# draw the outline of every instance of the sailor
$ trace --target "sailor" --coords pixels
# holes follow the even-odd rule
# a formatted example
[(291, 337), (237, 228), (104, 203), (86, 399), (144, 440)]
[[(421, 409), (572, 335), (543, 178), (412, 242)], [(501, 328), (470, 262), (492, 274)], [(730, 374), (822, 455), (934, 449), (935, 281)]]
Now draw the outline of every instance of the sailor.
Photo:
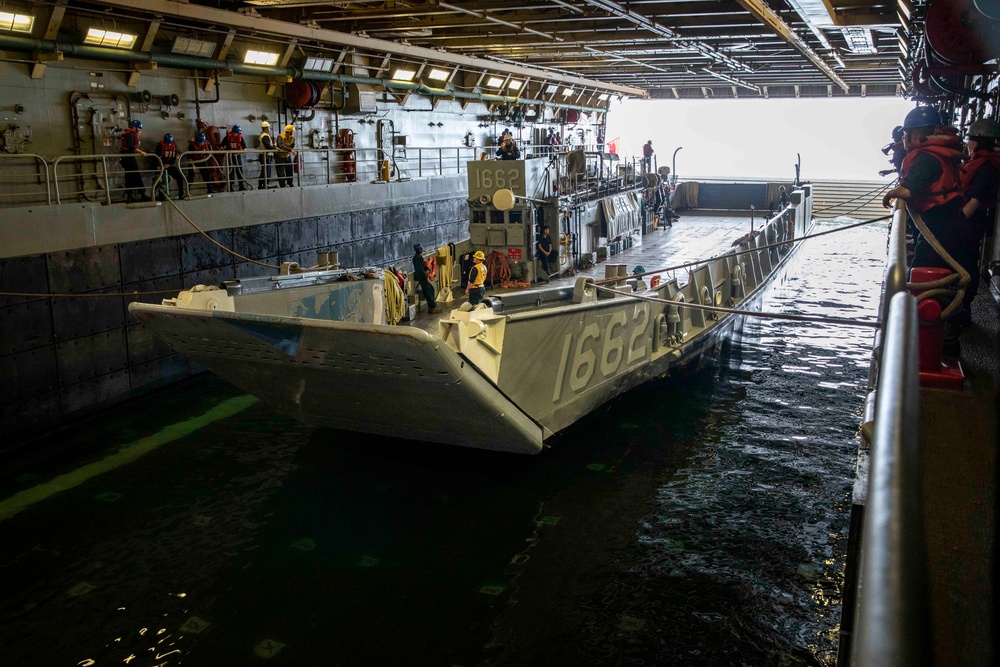
[(654, 154), (654, 150), (652, 146), (652, 141), (649, 139), (643, 147), (643, 171), (648, 172), (651, 170), (652, 158)]
[(295, 144), (294, 129), (293, 125), (289, 124), (284, 127), (284, 131), (277, 136), (276, 141), (277, 150), (276, 161), (276, 166), (278, 179), (280, 187), (293, 187), (293, 182), (292, 178), (293, 170), (292, 162), (293, 156), (297, 154), (294, 148)]
[(469, 298), (469, 305), (476, 306), (481, 302), (485, 293), (485, 281), (487, 277), (487, 269), (484, 263), (485, 256), (482, 251), (477, 250), (473, 255), (474, 265), (470, 270), (468, 283), (466, 289), (466, 293)]
[[(175, 180), (179, 189), (179, 197), (185, 198), (185, 182), (177, 165), (179, 151), (172, 134), (167, 133), (155, 148), (156, 155), (159, 156), (167, 175)], [(169, 195), (168, 183), (164, 182), (160, 186), (157, 198), (160, 199)]]
[(789, 205), (790, 201), (788, 194), (787, 194), (785, 186), (781, 185), (779, 187), (779, 210), (783, 210), (787, 206)]
[(191, 167), (188, 169), (187, 178), (189, 186), (194, 184), (196, 172), (201, 175), (202, 179), (206, 184), (209, 193), (217, 191), (218, 169), (218, 164), (212, 152), (213, 147), (203, 132), (199, 131), (194, 138), (189, 140), (188, 149)]
[(413, 257), (414, 277), (419, 284), (422, 292), (427, 303), (429, 313), (433, 314), (440, 313), (441, 309), (437, 306), (433, 287), (428, 274), (430, 268), (423, 255), (423, 247), (421, 243), (417, 243), (413, 246), (415, 253)]
[(520, 151), (512, 135), (506, 133), (496, 154), (497, 158), (501, 160), (516, 160), (520, 159)]
[(547, 226), (543, 226), (541, 234), (537, 237), (536, 246), (536, 256), (541, 264), (541, 272), (537, 280), (548, 283), (551, 272), (550, 263), (552, 260), (553, 244), (550, 235), (550, 228)]
[[(942, 126), (939, 112), (930, 106), (918, 106), (907, 114), (902, 125), (904, 133), (903, 140), (907, 154), (902, 163), (899, 184), (883, 197), (883, 206), (890, 207), (892, 198), (905, 200), (909, 211), (919, 214), (927, 228), (944, 250), (970, 274), (978, 271), (976, 236), (973, 225), (963, 213), (964, 197), (962, 192), (959, 168), (962, 159), (961, 142), (954, 128)], [(911, 266), (952, 268), (934, 249), (921, 234), (916, 241)], [(970, 303), (974, 293), (967, 289), (966, 298)]]
[(648, 287), (643, 278), (642, 274), (646, 273), (643, 265), (637, 265), (633, 270), (633, 274), (635, 278), (634, 291), (640, 292), (647, 291)]
[[(961, 169), (962, 186), (966, 201), (962, 211), (973, 226), (977, 251), (995, 218), (998, 189), (1000, 180), (1000, 124), (987, 118), (973, 122), (969, 128), (967, 145), (969, 157)], [(966, 295), (974, 295), (979, 283), (979, 271), (971, 272), (971, 278)], [(968, 308), (959, 318), (960, 323), (969, 321), (969, 312)]]
[(243, 165), (241, 152), (246, 150), (247, 146), (242, 134), (241, 126), (237, 125), (233, 125), (226, 135), (225, 140), (225, 149), (232, 152), (229, 156), (229, 191), (237, 190), (237, 185), (240, 192), (248, 189), (246, 181), (243, 172)]
[(137, 202), (149, 201), (149, 197), (145, 195), (145, 187), (136, 155), (147, 155), (141, 150), (139, 135), (142, 130), (142, 122), (136, 119), (130, 121), (129, 125), (121, 135), (120, 152), (125, 155), (120, 159), (120, 163), (125, 173), (125, 182), (126, 202)]
[(893, 169), (883, 170), (879, 172), (879, 176), (885, 176), (892, 173), (899, 173), (902, 162), (907, 152), (903, 146), (903, 130), (902, 126), (896, 126), (892, 132), (892, 142), (881, 149), (884, 155), (888, 155), (891, 150), (892, 155), (889, 162), (893, 165)]
[(271, 165), (274, 159), (273, 153), (271, 153), (275, 148), (274, 142), (269, 133), (270, 125), (268, 121), (261, 121), (261, 133), (259, 136), (259, 147), (262, 152), (260, 157), (261, 169), (258, 185), (258, 191), (270, 187), (276, 187), (269, 184), (271, 177)]

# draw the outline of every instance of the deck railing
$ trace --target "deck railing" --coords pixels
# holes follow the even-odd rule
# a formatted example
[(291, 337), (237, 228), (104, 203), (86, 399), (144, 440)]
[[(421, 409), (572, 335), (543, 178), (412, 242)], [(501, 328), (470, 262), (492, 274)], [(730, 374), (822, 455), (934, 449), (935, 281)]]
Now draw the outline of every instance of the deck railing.
[[(849, 660), (851, 665), (884, 667), (928, 665), (933, 662), (926, 548), (922, 494), (922, 444), (919, 431), (920, 413), (917, 301), (906, 289), (905, 240), (906, 210), (896, 209), (890, 234), (889, 252), (882, 299), (882, 327), (876, 347), (873, 380), (877, 389), (866, 502), (860, 549), (860, 570)], [(837, 663), (848, 664), (842, 654)]]
[[(36, 154), (0, 154), (0, 207), (85, 202), (115, 203), (123, 201), (129, 189), (125, 184), (125, 172), (119, 161), (126, 155), (109, 153), (93, 155), (67, 155), (48, 159)], [(397, 148), (392, 154), (373, 148), (298, 149), (291, 163), (291, 174), (286, 183), (298, 187), (381, 180), (384, 176), (383, 163), (388, 163), (390, 180), (465, 174), (467, 162), (478, 158), (482, 148), (460, 146), (456, 147), (417, 147)], [(265, 188), (279, 187), (278, 166), (285, 167), (275, 151), (249, 150), (243, 151), (187, 151), (179, 154), (177, 164), (183, 184), (168, 173), (156, 154), (135, 155), (144, 184), (143, 195), (151, 198), (160, 190), (176, 197), (182, 190), (195, 195), (243, 189), (257, 189), (263, 179)], [(265, 158), (270, 169), (261, 170)]]

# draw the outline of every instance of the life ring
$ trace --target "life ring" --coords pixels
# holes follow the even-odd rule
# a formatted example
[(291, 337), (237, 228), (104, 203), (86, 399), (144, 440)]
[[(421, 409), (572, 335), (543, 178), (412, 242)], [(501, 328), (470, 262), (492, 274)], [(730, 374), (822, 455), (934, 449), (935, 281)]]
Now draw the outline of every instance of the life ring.
[(432, 280), (436, 278), (436, 272), (437, 268), (436, 257), (430, 255), (425, 261), (425, 267), (426, 273), (428, 278)]

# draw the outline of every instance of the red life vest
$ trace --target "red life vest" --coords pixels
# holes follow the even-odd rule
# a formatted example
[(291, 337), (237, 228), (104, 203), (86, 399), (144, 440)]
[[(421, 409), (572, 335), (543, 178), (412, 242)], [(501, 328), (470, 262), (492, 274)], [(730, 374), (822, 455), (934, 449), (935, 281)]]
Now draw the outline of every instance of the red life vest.
[(961, 141), (954, 133), (940, 133), (928, 137), (917, 146), (911, 147), (902, 163), (900, 180), (904, 181), (917, 154), (928, 154), (939, 161), (942, 173), (938, 180), (931, 184), (926, 193), (912, 196), (908, 202), (919, 214), (963, 196), (962, 192), (959, 168), (963, 155), (959, 148)]
[(140, 143), (138, 130), (130, 127), (125, 129), (121, 137), (120, 152), (125, 153), (134, 153), (138, 150)]
[(242, 134), (234, 134), (230, 132), (226, 136), (227, 146), (228, 150), (243, 150), (243, 143)]
[(178, 153), (176, 143), (172, 143), (168, 144), (161, 140), (157, 145), (156, 152), (160, 157), (164, 164), (172, 164), (176, 159)]
[(963, 164), (961, 168), (961, 181), (963, 189), (968, 188), (977, 172), (988, 163), (992, 162), (1000, 171), (1000, 150), (995, 149), (991, 150), (978, 151)]

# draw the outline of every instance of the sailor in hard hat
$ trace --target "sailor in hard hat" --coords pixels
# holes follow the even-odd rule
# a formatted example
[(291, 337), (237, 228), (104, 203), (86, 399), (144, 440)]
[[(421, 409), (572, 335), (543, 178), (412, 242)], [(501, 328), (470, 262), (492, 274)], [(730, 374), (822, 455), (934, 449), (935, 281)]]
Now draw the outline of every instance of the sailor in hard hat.
[(126, 202), (141, 201), (148, 201), (151, 199), (145, 193), (145, 186), (136, 155), (147, 155), (140, 147), (140, 141), (139, 136), (142, 130), (142, 122), (136, 119), (130, 121), (128, 127), (122, 132), (119, 152), (124, 155), (119, 160), (125, 175)]
[(783, 210), (790, 203), (790, 199), (787, 193), (784, 185), (780, 185), (778, 191), (779, 189), (779, 210)]
[(649, 288), (643, 279), (643, 275), (645, 272), (645, 268), (641, 265), (636, 265), (633, 270), (633, 274), (635, 278), (634, 291), (640, 292), (645, 291)]
[[(988, 232), (995, 219), (997, 195), (1000, 184), (1000, 124), (990, 119), (980, 119), (971, 124), (968, 131), (967, 149), (969, 156), (961, 170), (961, 180), (966, 201), (962, 212), (972, 225), (975, 236), (974, 244), (978, 247)], [(970, 303), (978, 288), (979, 278), (979, 271), (970, 271), (970, 282), (966, 290), (966, 298)], [(959, 318), (960, 322), (971, 321), (968, 309)]]
[(466, 289), (466, 293), (469, 298), (469, 305), (476, 306), (481, 302), (485, 293), (485, 281), (487, 277), (487, 269), (484, 263), (485, 256), (482, 251), (477, 250), (473, 255), (474, 265), (470, 270), (468, 283)]
[[(966, 200), (962, 192), (959, 170), (963, 156), (961, 141), (953, 128), (942, 125), (941, 116), (935, 108), (928, 106), (918, 106), (907, 114), (902, 125), (904, 133), (903, 139), (907, 154), (902, 163), (899, 184), (883, 197), (883, 206), (889, 207), (893, 198), (905, 200), (908, 211), (919, 215), (928, 230), (937, 240), (945, 252), (970, 273), (978, 272), (978, 250), (973, 225), (962, 212)], [(921, 234), (915, 244), (911, 267), (928, 267), (953, 268)]]
[(292, 163), (293, 157), (297, 153), (294, 149), (295, 144), (294, 129), (293, 125), (289, 124), (284, 127), (284, 131), (276, 136), (276, 145), (277, 149), (276, 162), (277, 175), (279, 183), (281, 187), (292, 187), (293, 183), (292, 177), (293, 171)]
[(258, 185), (259, 190), (275, 186), (271, 184), (271, 165), (274, 159), (274, 155), (271, 151), (275, 149), (274, 141), (269, 133), (270, 125), (268, 121), (262, 121), (260, 126), (261, 130), (259, 137), (259, 147), (262, 152), (260, 157), (261, 169)]
[(419, 242), (413, 245), (414, 253), (413, 259), (414, 277), (420, 286), (422, 292), (428, 307), (428, 313), (433, 314), (442, 312), (437, 305), (434, 291), (429, 274), (429, 267), (423, 255), (423, 245)]

